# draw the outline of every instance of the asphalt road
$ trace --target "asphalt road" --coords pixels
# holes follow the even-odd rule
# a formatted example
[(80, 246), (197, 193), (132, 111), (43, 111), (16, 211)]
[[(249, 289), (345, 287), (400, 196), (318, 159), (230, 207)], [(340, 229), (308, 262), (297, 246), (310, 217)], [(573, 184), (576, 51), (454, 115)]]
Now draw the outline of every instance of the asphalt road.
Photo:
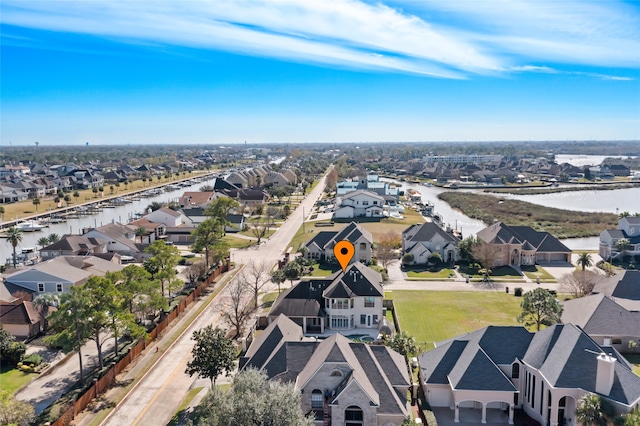
[[(163, 425), (168, 423), (197, 378), (188, 376), (185, 372), (186, 364), (191, 358), (193, 343), (191, 339), (193, 332), (210, 324), (223, 325), (219, 313), (221, 305), (227, 296), (223, 290), (192, 324), (161, 357), (124, 399), (101, 424), (106, 426), (137, 425)], [(237, 264), (245, 263), (252, 260), (270, 265), (275, 264), (280, 259), (288, 244), (302, 224), (303, 212), (309, 214), (314, 203), (320, 196), (324, 188), (324, 179), (291, 214), (287, 220), (271, 238), (259, 246), (241, 250), (233, 250), (232, 259)]]

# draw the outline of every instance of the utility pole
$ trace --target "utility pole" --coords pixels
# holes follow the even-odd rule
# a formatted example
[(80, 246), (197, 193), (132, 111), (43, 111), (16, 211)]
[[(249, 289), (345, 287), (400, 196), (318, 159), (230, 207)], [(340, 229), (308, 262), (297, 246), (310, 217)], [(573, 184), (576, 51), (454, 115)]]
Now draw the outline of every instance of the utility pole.
[(302, 222), (303, 234), (306, 233), (305, 226), (305, 214), (304, 205), (302, 208)]

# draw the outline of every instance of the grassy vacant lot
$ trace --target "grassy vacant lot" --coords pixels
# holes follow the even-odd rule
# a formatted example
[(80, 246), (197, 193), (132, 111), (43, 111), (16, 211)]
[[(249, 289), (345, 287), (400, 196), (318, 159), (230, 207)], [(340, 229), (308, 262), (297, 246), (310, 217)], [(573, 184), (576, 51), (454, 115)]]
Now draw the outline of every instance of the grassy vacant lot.
[(5, 391), (10, 394), (12, 394), (22, 386), (38, 375), (39, 374), (33, 373), (24, 373), (17, 369), (12, 368), (7, 366), (0, 367), (0, 390)]
[(520, 304), (522, 299), (500, 292), (464, 292), (442, 291), (393, 291), (385, 293), (385, 298), (393, 299), (402, 330), (415, 337), (417, 341), (428, 349), (433, 348), (433, 343), (446, 339), (490, 325), (518, 325), (516, 318), (520, 312)]
[[(522, 277), (517, 271), (512, 268), (508, 266), (502, 266), (500, 267), (496, 267), (491, 270), (490, 278), (493, 280), (499, 280), (516, 282), (519, 281), (525, 281)], [(461, 264), (459, 267), (459, 272), (464, 276), (468, 276), (471, 278), (484, 278), (483, 270), (478, 268), (472, 267), (466, 264)]]
[(538, 231), (544, 231), (548, 232), (557, 238), (589, 237), (598, 236), (603, 229), (611, 229), (617, 226), (618, 218), (616, 214), (579, 212), (552, 208), (542, 207), (538, 205), (517, 200), (502, 199), (497, 196), (458, 192), (447, 192), (438, 194), (438, 198), (448, 203), (451, 207), (459, 210), (470, 217), (481, 220), (486, 223), (493, 223), (494, 218), (509, 225), (519, 225), (529, 226)]
[(249, 247), (256, 244), (257, 239), (248, 240), (248, 239), (237, 237), (232, 234), (228, 234), (222, 239), (228, 243), (230, 248), (236, 248), (240, 249)]
[(625, 184), (611, 184), (587, 184), (578, 187), (574, 186), (569, 188), (565, 187), (554, 187), (532, 188), (518, 188), (516, 187), (488, 189), (483, 192), (502, 193), (525, 195), (543, 194), (565, 192), (583, 191), (606, 190), (610, 190), (632, 188), (635, 186), (629, 183)]

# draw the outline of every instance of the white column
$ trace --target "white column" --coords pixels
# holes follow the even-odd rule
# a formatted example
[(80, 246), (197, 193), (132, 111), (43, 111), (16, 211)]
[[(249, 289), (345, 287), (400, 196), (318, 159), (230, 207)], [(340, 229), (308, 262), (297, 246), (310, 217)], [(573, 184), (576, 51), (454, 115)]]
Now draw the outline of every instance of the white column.
[(509, 418), (508, 423), (510, 424), (514, 424), (513, 417), (514, 419), (514, 408), (515, 410), (514, 404), (510, 404), (509, 407)]
[(486, 423), (486, 403), (482, 403), (482, 412), (481, 423)]
[(305, 317), (302, 318), (303, 322), (303, 333), (306, 334), (307, 332), (307, 318)]
[(324, 332), (324, 327), (325, 317), (321, 317), (320, 320), (321, 330), (321, 334), (325, 333)]
[(455, 407), (454, 422), (458, 423), (459, 421), (459, 405), (456, 403)]

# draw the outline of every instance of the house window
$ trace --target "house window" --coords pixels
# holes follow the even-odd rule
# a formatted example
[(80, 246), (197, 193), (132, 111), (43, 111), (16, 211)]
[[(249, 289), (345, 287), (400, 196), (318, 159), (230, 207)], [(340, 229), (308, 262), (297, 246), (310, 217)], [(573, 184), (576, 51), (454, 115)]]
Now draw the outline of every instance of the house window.
[(56, 283), (56, 291), (58, 292), (62, 292), (63, 290), (63, 284), (61, 283)]
[(355, 327), (354, 320), (354, 315), (352, 314), (350, 318), (350, 328), (354, 328)]
[(43, 283), (38, 283), (38, 292), (44, 292), (45, 290), (45, 284)]
[(335, 315), (331, 316), (331, 327), (335, 329), (343, 328), (345, 329), (349, 327), (349, 318), (346, 316), (338, 315)]
[(618, 344), (618, 345), (622, 344), (622, 340), (620, 339), (614, 339), (616, 338), (612, 339), (612, 344)]
[(368, 206), (369, 204), (369, 202), (367, 201), (363, 201), (363, 206)]
[(321, 390), (315, 389), (312, 391), (311, 398), (311, 407), (314, 409), (322, 409), (323, 407), (323, 395)]
[(361, 325), (365, 325), (366, 323), (366, 315), (360, 315), (360, 323)]
[(518, 363), (514, 363), (512, 366), (512, 375), (511, 373), (512, 378), (519, 378), (520, 371), (520, 367)]
[(332, 299), (332, 304), (331, 309), (349, 309), (349, 299)]
[(360, 249), (361, 251), (366, 250), (366, 243), (360, 243)]
[(341, 371), (336, 369), (337, 370), (333, 370), (330, 375), (332, 376), (336, 376), (341, 377), (343, 375)]
[(365, 297), (364, 304), (365, 307), (375, 307), (375, 297)]
[(378, 324), (378, 315), (373, 315), (373, 324)]
[(353, 309), (354, 307), (354, 299), (350, 299), (350, 308)]
[(359, 407), (355, 406), (349, 406), (345, 411), (345, 426), (358, 426), (363, 425), (363, 411)]

